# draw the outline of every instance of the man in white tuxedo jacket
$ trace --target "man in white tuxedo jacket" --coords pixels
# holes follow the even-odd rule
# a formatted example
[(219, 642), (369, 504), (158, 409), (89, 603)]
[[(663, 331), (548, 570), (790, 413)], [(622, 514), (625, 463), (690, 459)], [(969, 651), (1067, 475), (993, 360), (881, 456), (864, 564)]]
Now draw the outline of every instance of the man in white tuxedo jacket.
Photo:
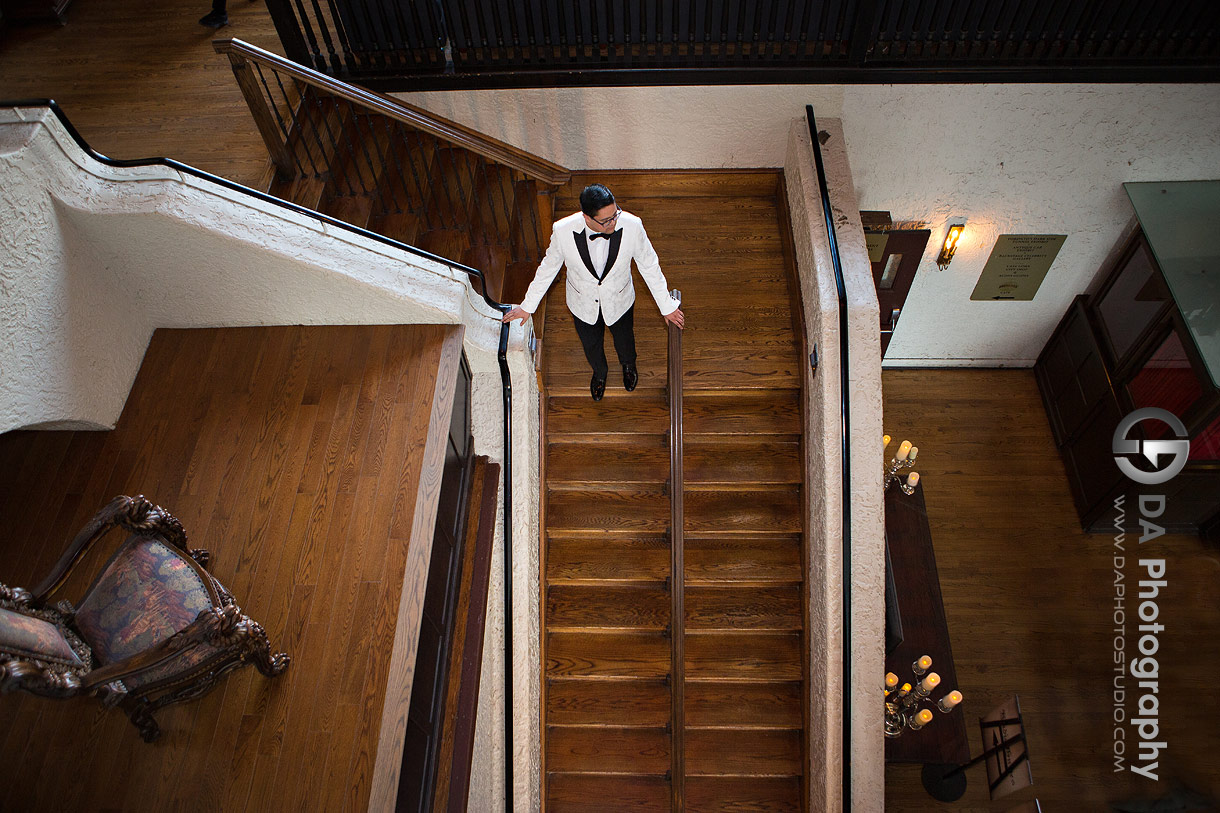
[(632, 391), (638, 380), (633, 325), (635, 294), (631, 273), (632, 259), (666, 321), (682, 328), (685, 323), (678, 302), (669, 295), (666, 280), (660, 269), (658, 258), (639, 218), (618, 208), (611, 191), (599, 183), (584, 188), (580, 197), (582, 211), (559, 220), (553, 226), (550, 244), (522, 301), (505, 314), (504, 321), (519, 319), (523, 323), (537, 308), (562, 266), (567, 266), (566, 301), (587, 359), (593, 371), (590, 387), (593, 400), (602, 399), (609, 370), (604, 350), (604, 327), (609, 327), (623, 371), (625, 389)]

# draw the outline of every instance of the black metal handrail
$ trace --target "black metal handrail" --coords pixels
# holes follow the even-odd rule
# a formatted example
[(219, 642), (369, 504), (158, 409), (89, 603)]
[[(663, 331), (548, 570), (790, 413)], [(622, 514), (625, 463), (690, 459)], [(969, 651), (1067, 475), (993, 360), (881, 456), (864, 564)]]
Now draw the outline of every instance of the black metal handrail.
[(842, 642), (843, 706), (842, 742), (843, 756), (842, 781), (843, 811), (851, 811), (851, 722), (852, 700), (851, 677), (852, 636), (851, 615), (852, 611), (851, 516), (849, 372), (848, 324), (847, 299), (819, 136), (812, 105), (806, 105), (806, 112), (818, 178), (820, 196), (828, 239), (838, 298), (840, 378), (841, 455), (842, 459), (842, 593)]
[[(161, 166), (187, 174), (391, 247), (446, 266), (479, 280), (479, 294), (489, 307), (504, 314), (512, 307), (494, 300), (488, 293), (487, 281), (482, 271), (273, 196), (169, 158), (112, 159), (94, 150), (82, 136), (56, 102), (52, 98), (14, 101), (0, 101), (0, 108), (46, 108), (51, 110), (69, 135), (82, 151), (98, 162), (109, 166), (127, 168), (149, 166)], [(501, 321), (497, 358), (501, 375), (504, 411), (503, 424), (504, 458), (503, 483), (503, 528), (505, 559), (505, 691), (506, 811), (512, 811), (512, 639), (511, 635), (512, 601), (511, 555), (512, 549), (511, 511), (512, 389), (507, 354), (510, 323)]]

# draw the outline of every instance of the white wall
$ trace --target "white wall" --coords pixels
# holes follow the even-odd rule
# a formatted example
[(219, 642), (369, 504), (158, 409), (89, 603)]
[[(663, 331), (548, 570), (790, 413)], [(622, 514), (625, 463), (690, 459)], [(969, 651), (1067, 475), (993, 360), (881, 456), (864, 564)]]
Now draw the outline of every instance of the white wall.
[[(874, 86), (855, 89), (845, 104), (844, 123), (861, 209), (888, 209), (896, 220), (925, 220), (933, 232), (887, 355), (887, 365), (934, 365), (1031, 366), (1074, 296), (1083, 293), (1133, 214), (1122, 182), (1220, 178), (1220, 85), (971, 85), (967, 86)], [(970, 302), (970, 296), (998, 235), (1008, 233), (1065, 234), (1069, 237), (1032, 302)], [(934, 264), (950, 217), (967, 217), (968, 224), (950, 267), (940, 272)]]
[[(933, 234), (886, 359), (897, 366), (955, 365), (1030, 366), (1074, 295), (1084, 291), (1132, 215), (1120, 183), (1135, 180), (1211, 179), (1220, 176), (1220, 85), (1017, 85), (773, 86), (495, 90), (401, 94), (403, 98), (574, 169), (783, 166), (789, 124), (811, 102), (820, 119), (842, 119), (860, 208), (890, 211), (894, 219), (927, 221)], [(968, 300), (997, 235), (1005, 233), (1067, 233), (1068, 239), (1033, 302), (972, 302)], [(948, 218), (965, 217), (970, 222), (951, 267), (940, 273), (934, 263)]]
[[(161, 167), (115, 169), (96, 162), (77, 147), (54, 117), (40, 109), (0, 110), (0, 431), (31, 425), (111, 427), (116, 423), (154, 328), (272, 324), (466, 323), (466, 349), (474, 372), (499, 374), (495, 359), (499, 320), (452, 269), (211, 183)], [(519, 337), (513, 354), (525, 353)]]
[(817, 373), (805, 366), (806, 510), (810, 652), (810, 744), (806, 768), (809, 779), (809, 810), (842, 811), (843, 707), (833, 699), (851, 694), (851, 811), (884, 810), (884, 743), (881, 706), (876, 702), (879, 676), (883, 673), (884, 575), (884, 518), (881, 477), (882, 429), (878, 306), (859, 217), (853, 204), (852, 177), (840, 121), (820, 118), (817, 125), (829, 135), (822, 149), (847, 294), (848, 381), (850, 392), (850, 429), (852, 637), (850, 686), (843, 675), (843, 573), (842, 424), (840, 402), (843, 371), (839, 354), (841, 338), (838, 297), (807, 120), (791, 120), (785, 173), (807, 346), (819, 348)]

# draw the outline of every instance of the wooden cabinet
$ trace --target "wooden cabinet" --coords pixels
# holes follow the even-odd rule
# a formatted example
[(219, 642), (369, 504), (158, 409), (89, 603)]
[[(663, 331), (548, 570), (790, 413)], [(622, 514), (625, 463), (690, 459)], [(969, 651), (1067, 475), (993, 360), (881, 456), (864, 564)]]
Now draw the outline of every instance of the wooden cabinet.
[[(1201, 532), (1220, 523), (1220, 393), (1194, 343), (1168, 285), (1142, 233), (1134, 235), (1102, 286), (1092, 297), (1077, 297), (1043, 350), (1034, 369), (1056, 444), (1061, 452), (1082, 526), (1090, 532), (1114, 532), (1115, 500), (1121, 495), (1164, 494), (1167, 509), (1156, 521), (1171, 532)], [(1191, 445), (1186, 469), (1165, 484), (1145, 487), (1124, 476), (1115, 463), (1112, 446), (1115, 429), (1126, 414), (1143, 407), (1158, 407), (1173, 413), (1184, 422)], [(1131, 437), (1146, 441), (1174, 437), (1169, 426), (1151, 420), (1137, 424)], [(1138, 529), (1138, 510), (1127, 510), (1128, 531)]]

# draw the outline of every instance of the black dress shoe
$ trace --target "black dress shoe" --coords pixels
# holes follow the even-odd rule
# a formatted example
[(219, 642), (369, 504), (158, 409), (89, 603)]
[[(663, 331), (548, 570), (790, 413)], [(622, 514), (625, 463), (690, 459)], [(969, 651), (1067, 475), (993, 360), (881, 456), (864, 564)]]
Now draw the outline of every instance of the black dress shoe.
[(638, 381), (638, 373), (634, 365), (623, 365), (623, 375), (624, 387), (628, 392), (632, 391), (636, 388)]
[(223, 12), (212, 11), (208, 14), (199, 20), (200, 24), (207, 27), (218, 28), (222, 27), (228, 24), (227, 14)]
[(590, 389), (593, 400), (600, 401), (604, 396), (606, 381), (603, 379), (598, 379), (595, 375), (591, 380)]

